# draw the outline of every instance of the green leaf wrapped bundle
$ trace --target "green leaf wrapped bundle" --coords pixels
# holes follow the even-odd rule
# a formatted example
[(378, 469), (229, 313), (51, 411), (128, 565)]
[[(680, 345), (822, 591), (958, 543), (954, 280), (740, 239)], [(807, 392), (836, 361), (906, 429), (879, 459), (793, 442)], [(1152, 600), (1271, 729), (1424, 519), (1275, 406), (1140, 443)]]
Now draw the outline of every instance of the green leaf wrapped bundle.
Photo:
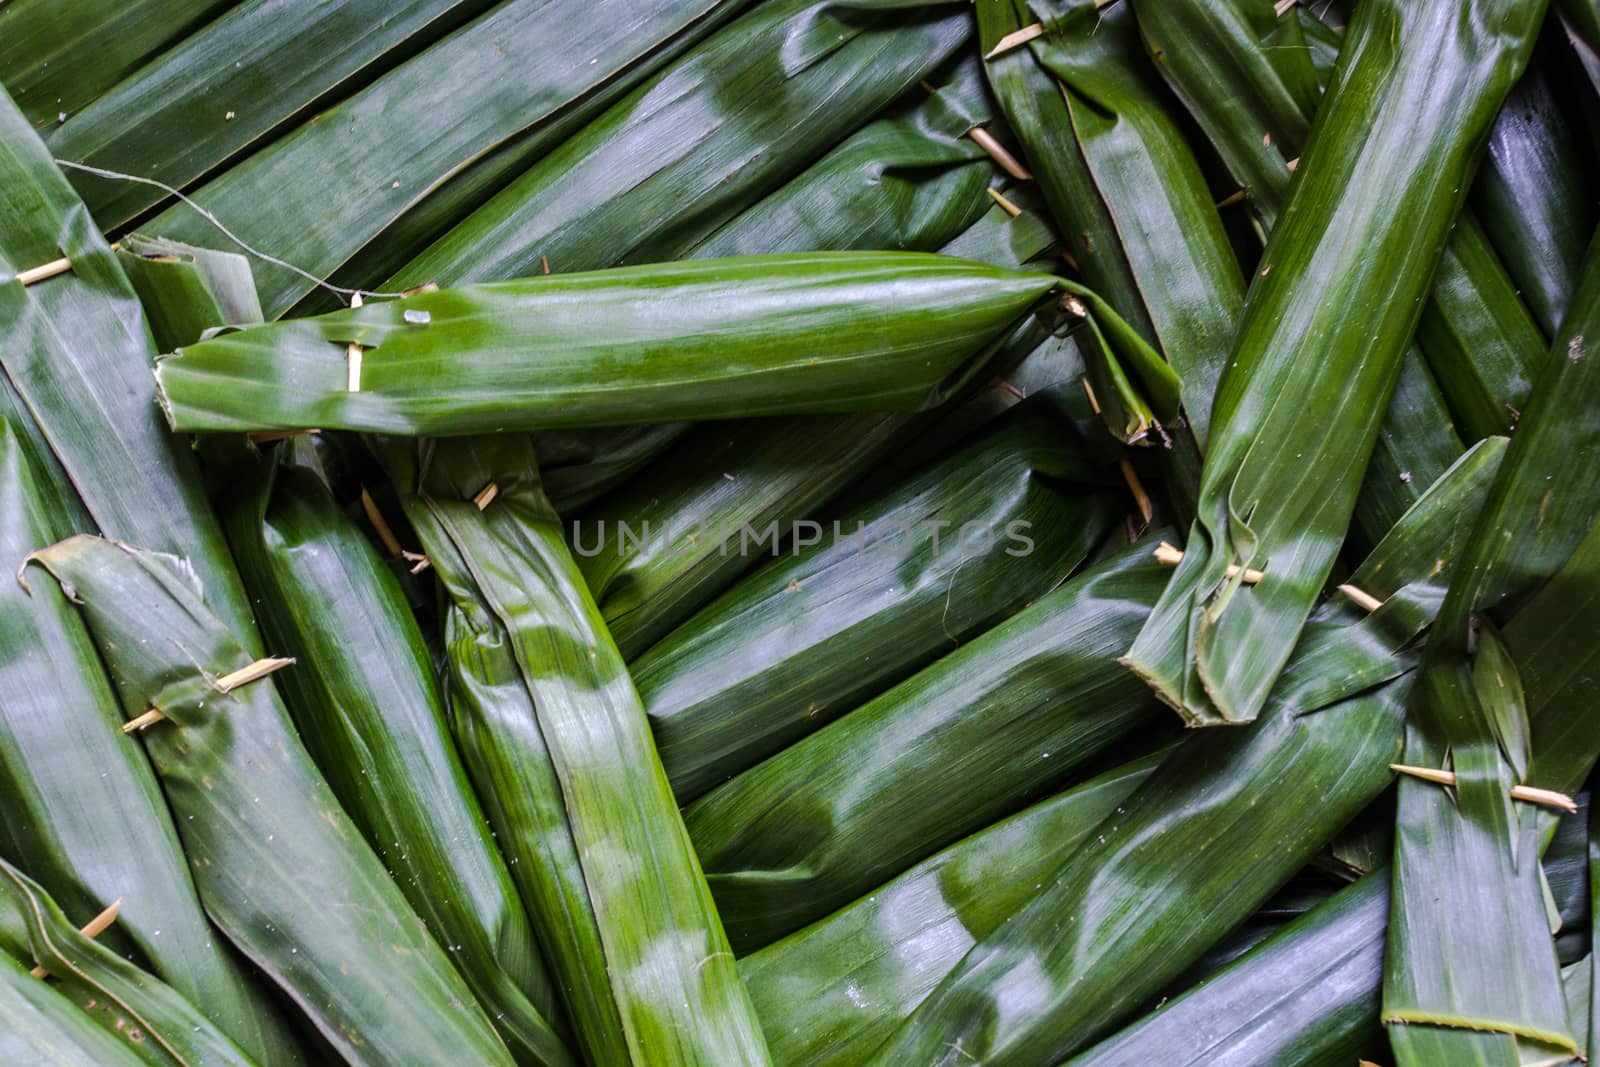
[(852, 712), (700, 798), (685, 811), (686, 822), (736, 951), (759, 947), (847, 903), (945, 845), (978, 830), (1064, 783), (1089, 759), (1140, 728), (1160, 724), (1160, 710), (1145, 686), (1117, 663), (1116, 656), (1146, 617), (1167, 575), (1143, 543), (1094, 566), (1029, 607)]
[[(936, 401), (967, 376), (992, 344), (1058, 284), (1053, 276), (1006, 270), (925, 253), (815, 253), (673, 263), (469, 286), (228, 333), (180, 350), (156, 365), (161, 398), (174, 430), (215, 431), (317, 428), (444, 436), (513, 430), (804, 412), (915, 409)], [(351, 368), (351, 345), (361, 346), (359, 373)]]
[[(1561, 1006), (1560, 977), (1537, 867), (1525, 858), (1537, 854), (1543, 829), (1534, 808), (1512, 801), (1512, 787), (1545, 783), (1529, 780), (1533, 730), (1517, 664), (1497, 625), (1560, 571), (1592, 534), (1600, 509), (1600, 365), (1587, 338), (1600, 336), (1600, 243), (1594, 243), (1565, 321), (1470, 540), (1430, 638), (1408, 724), (1405, 764), (1454, 770), (1455, 788), (1449, 793), (1432, 783), (1409, 779), (1400, 785), (1390, 941), (1386, 965), (1384, 1017), (1399, 1042), (1457, 1043), (1466, 1038), (1420, 1031), (1443, 1027), (1512, 1034), (1518, 1039), (1574, 1053), (1577, 1045)], [(1565, 583), (1571, 609), (1581, 609), (1584, 581)], [(1421, 1063), (1425, 1055), (1400, 1049), (1402, 1062)], [(1593, 760), (1594, 741), (1574, 749)]]
[[(74, 112), (48, 139), (57, 157), (129, 174), (157, 177), (169, 186), (185, 188), (229, 160), (249, 152), (310, 106), (393, 65), (395, 55), (413, 52), (494, 4), (494, 0), (343, 0), (304, 6), (275, 0), (244, 0), (135, 70), (84, 109)], [(152, 186), (118, 181), (112, 184), (75, 170), (71, 176), (101, 228), (112, 231), (162, 201), (164, 194)], [(285, 202), (276, 195), (269, 200), (275, 210)]]
[(33, 555), (79, 605), (132, 717), (153, 708), (166, 719), (146, 728), (143, 741), (160, 776), (208, 914), (221, 931), (291, 997), (340, 1055), (366, 1063), (403, 1065), (457, 1061), (510, 1067), (511, 1057), (474, 998), (342, 809), (296, 735), (270, 681), (222, 682), (255, 660), (204, 604), (189, 575), (168, 558), (101, 539), (79, 535)]
[[(168, 432), (155, 408), (150, 368), (155, 354), (136, 294), (76, 195), (12, 103), (0, 92), (0, 211), (0, 363), (101, 533), (183, 557), (205, 586), (214, 609), (253, 651), (255, 644), (252, 613), (205, 494), (189, 443)], [(66, 260), (66, 271), (28, 285), (17, 284), (16, 274)]]
[(953, 0), (772, 0), (759, 4), (587, 125), (396, 273), (382, 288), (399, 289), (432, 281), (447, 285), (514, 278), (550, 269), (558, 273), (673, 259), (706, 237), (762, 193), (779, 186), (926, 76), (965, 42), (971, 31), (970, 17)]
[(93, 1021), (147, 1063), (162, 1067), (185, 1067), (190, 1064), (204, 1064), (208, 1067), (254, 1067), (257, 1063), (176, 990), (133, 965), (106, 946), (81, 932), (39, 885), (11, 865), (0, 860), (0, 956), (8, 955), (25, 964), (35, 963), (49, 975), (53, 987), (78, 1004)]
[(1417, 504), (1353, 574), (1351, 583), (1385, 602), (1368, 618), (1346, 605), (1330, 605), (1305, 636), (1267, 714), (1247, 729), (1202, 732), (1186, 739), (1147, 782), (1111, 815), (1022, 908), (978, 943), (869, 1061), (875, 1065), (1000, 1061), (1055, 1062), (1103, 1035), (1254, 911), (1388, 784), (1402, 741), (1403, 706), (1416, 656), (1408, 648), (1436, 611), (1464, 530), (1487, 490), (1499, 452), (1486, 443), (1467, 455)]
[[(1442, 6), (1366, 0), (1356, 12), (1329, 96), (1318, 113), (1288, 206), (1267, 245), (1216, 401), (1197, 517), (1183, 562), (1127, 659), (1188, 722), (1198, 725), (1250, 722), (1259, 714), (1291, 653), (1346, 534), (1360, 482), (1432, 276), (1493, 117), (1527, 60), (1544, 10), (1542, 1), (1473, 0)], [(1245, 587), (1241, 577), (1247, 570), (1264, 571), (1260, 583)], [(1439, 132), (1418, 138), (1418, 126)]]
[(782, 532), (773, 523), (764, 529), (708, 530), (706, 534), (738, 552), (790, 544), (789, 556), (773, 560), (743, 578), (633, 663), (633, 676), (650, 715), (661, 756), (680, 802), (685, 802), (826, 723), (1042, 594), (1076, 569), (1116, 520), (1111, 496), (1084, 487), (1096, 478), (1082, 458), (1061, 442), (1062, 428), (1054, 422), (1022, 412), (954, 455), (833, 520), (831, 538), (820, 522)]
[(1052, 872), (1153, 772), (1168, 752), (1164, 750), (1123, 765), (961, 840), (831, 915), (741, 960), (741, 965), (777, 1064), (799, 1067), (845, 1067), (862, 1062), (961, 960), (968, 949), (1025, 904)]
[(523, 435), (503, 435), (453, 441), (393, 442), (384, 449), (409, 514), (437, 569), (455, 568), (454, 582), (474, 584), (504, 634), (556, 776), (605, 957), (602, 975), (564, 975), (570, 981), (599, 978), (612, 995), (632, 1062), (653, 1064), (764, 1063), (768, 1058), (764, 1040), (656, 752), (643, 707), (563, 539), (561, 524), (542, 491), (532, 451)]
[[(251, 257), (268, 317), (278, 318), (315, 289), (315, 278), (326, 277), (353, 260), (365, 260), (358, 284), (370, 286), (427, 243), (700, 37), (737, 12), (743, 0), (509, 0), (203, 185), (191, 198), (245, 241), (311, 274), (309, 278), (277, 264)], [(142, 228), (152, 234), (200, 245), (216, 243), (216, 227), (187, 205), (178, 203)]]
[[(117, 732), (123, 718), (95, 646), (73, 608), (54, 583), (35, 582), (30, 594), (10, 579), (0, 581), (0, 806), (0, 853), (41, 881), (80, 924), (88, 921), (112, 900), (123, 900), (119, 925), (106, 935), (106, 944), (137, 955), (181, 994), (198, 1004), (266, 1067), (299, 1063), (298, 1052), (270, 1001), (241, 968), (208, 924), (169, 812), (144, 753), (136, 743)], [(0, 423), (0, 557), (9, 569), (64, 531), (53, 529), (16, 436)]]
[(264, 470), (237, 470), (238, 488), (224, 510), (224, 523), (243, 575), (261, 613), (263, 631), (275, 651), (296, 658), (297, 668), (282, 674), (280, 684), (301, 736), (340, 801), (424, 923), (477, 996), (520, 1063), (570, 1064), (572, 1058), (550, 1026), (556, 999), (528, 920), (449, 735), (426, 644), (399, 584), (358, 527), (338, 508), (309, 447), (297, 441), (281, 445)]

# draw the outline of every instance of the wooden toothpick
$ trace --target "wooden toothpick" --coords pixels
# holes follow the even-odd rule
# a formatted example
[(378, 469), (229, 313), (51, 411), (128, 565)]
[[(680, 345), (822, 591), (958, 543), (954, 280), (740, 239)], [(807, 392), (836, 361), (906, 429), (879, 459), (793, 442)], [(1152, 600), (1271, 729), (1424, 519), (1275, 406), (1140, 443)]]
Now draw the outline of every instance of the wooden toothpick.
[[(1578, 806), (1571, 796), (1557, 791), (1522, 785), (1517, 785), (1510, 788), (1510, 796), (1514, 799), (1560, 810), (1572, 814), (1578, 813)], [(1390, 769), (1402, 774), (1440, 785), (1455, 786), (1457, 782), (1456, 773), (1446, 770), (1390, 763)]]
[(1022, 209), (997, 190), (991, 187), (987, 191), (988, 195), (1012, 218), (1016, 218), (1022, 214)]
[(1131, 462), (1124, 457), (1119, 459), (1120, 470), (1134, 500), (1144, 523), (1149, 524), (1153, 517), (1153, 506), (1151, 500)]
[[(1169, 543), (1162, 541), (1153, 552), (1157, 561), (1165, 565), (1175, 566), (1183, 560), (1185, 553)], [(1265, 573), (1255, 569), (1244, 570), (1243, 580), (1244, 584), (1255, 584), (1261, 581)], [(1225, 572), (1225, 578), (1230, 580), (1239, 574), (1239, 565), (1230, 565)]]
[(973, 126), (966, 135), (988, 154), (998, 166), (1013, 178), (1022, 181), (1032, 180), (1033, 176), (1020, 161), (985, 129), (980, 126)]
[(1355, 604), (1369, 612), (1374, 612), (1383, 606), (1383, 602), (1370, 594), (1353, 585), (1347, 584), (1338, 585), (1338, 590)]
[[(253, 662), (244, 667), (224, 675), (216, 680), (215, 687), (221, 692), (226, 694), (242, 686), (253, 682), (295, 663), (294, 658), (268, 657)], [(152, 708), (123, 724), (120, 731), (126, 734), (142, 730), (168, 718), (160, 709)]]
[(72, 266), (70, 259), (66, 257), (62, 257), (39, 266), (18, 272), (16, 278), (22, 285), (27, 286), (55, 277), (71, 270)]
[(499, 492), (498, 482), (491, 481), (486, 485), (474, 496), (473, 501), (479, 511), (484, 511), (497, 496)]

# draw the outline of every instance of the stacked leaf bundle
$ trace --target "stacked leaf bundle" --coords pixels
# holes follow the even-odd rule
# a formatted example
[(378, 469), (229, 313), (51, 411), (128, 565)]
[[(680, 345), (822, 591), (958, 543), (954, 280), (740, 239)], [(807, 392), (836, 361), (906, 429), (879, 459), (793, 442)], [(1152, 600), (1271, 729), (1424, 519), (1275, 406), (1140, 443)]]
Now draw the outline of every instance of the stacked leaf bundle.
[(0, 0), (0, 560), (17, 578), (0, 590), (0, 1062), (24, 1064), (729, 1065), (1580, 1064), (1600, 1037), (1592, 932), (1600, 863), (1587, 792), (1600, 748), (1600, 187), (1596, 183), (1600, 10), (1593, 0), (329, 0)]

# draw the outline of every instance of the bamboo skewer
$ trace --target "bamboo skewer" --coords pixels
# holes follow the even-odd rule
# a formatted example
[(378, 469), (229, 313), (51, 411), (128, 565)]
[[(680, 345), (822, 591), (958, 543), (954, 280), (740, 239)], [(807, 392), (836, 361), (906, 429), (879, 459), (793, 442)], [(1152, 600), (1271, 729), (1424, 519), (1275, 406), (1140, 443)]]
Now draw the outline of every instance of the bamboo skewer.
[[(1573, 798), (1557, 791), (1522, 785), (1517, 785), (1510, 788), (1510, 796), (1514, 799), (1576, 814), (1579, 808)], [(1458, 778), (1453, 771), (1391, 763), (1389, 768), (1399, 773), (1440, 785), (1455, 786)]]
[(966, 135), (988, 154), (1002, 170), (1012, 177), (1020, 181), (1032, 180), (1033, 176), (1020, 161), (985, 129), (980, 126), (973, 126)]
[[(985, 60), (994, 58), (1042, 36), (1046, 32), (1046, 28), (1042, 22), (1037, 22), (1006, 35), (1000, 39), (992, 49), (983, 56)], [(1094, 0), (1096, 9), (1107, 7), (1117, 0)], [(1280, 5), (1287, 2), (1292, 6), (1293, 0), (1279, 0)]]
[[(122, 898), (118, 898), (82, 927), (80, 931), (84, 936), (93, 939), (106, 930), (117, 920), (122, 902)], [(34, 966), (29, 973), (35, 978), (44, 979), (50, 973), (42, 966)]]
[(479, 511), (484, 511), (497, 496), (499, 492), (498, 482), (491, 481), (486, 485), (474, 496), (473, 501)]
[(71, 260), (65, 256), (42, 265), (19, 272), (15, 278), (23, 285), (29, 286), (70, 271), (72, 267)]
[[(266, 657), (216, 679), (215, 688), (225, 694), (244, 685), (251, 683), (295, 663), (294, 658), (276, 657)], [(124, 734), (142, 730), (166, 719), (166, 715), (159, 708), (152, 708), (122, 725), (121, 730)]]
[(1384, 603), (1380, 600), (1356, 586), (1346, 584), (1338, 586), (1339, 591), (1355, 604), (1370, 613), (1378, 610)]
[(1153, 504), (1138, 475), (1131, 462), (1126, 457), (1119, 459), (1119, 466), (1123, 477), (1132, 495), (1144, 523), (1148, 525), (1153, 519)]
[(1022, 209), (997, 190), (991, 187), (987, 191), (988, 195), (1004, 210), (1014, 219), (1022, 214)]
[[(346, 355), (347, 363), (347, 392), (361, 392), (362, 363), (363, 359), (363, 348), (359, 343), (352, 342), (347, 345)], [(350, 307), (355, 308), (363, 307), (363, 301), (360, 293), (352, 294)]]
[[(1165, 565), (1175, 566), (1183, 560), (1185, 553), (1169, 543), (1162, 541), (1153, 552), (1157, 561)], [(1255, 569), (1244, 570), (1243, 580), (1244, 584), (1255, 584), (1261, 581), (1265, 573)], [(1225, 578), (1230, 580), (1239, 574), (1239, 565), (1230, 565), (1225, 572)]]

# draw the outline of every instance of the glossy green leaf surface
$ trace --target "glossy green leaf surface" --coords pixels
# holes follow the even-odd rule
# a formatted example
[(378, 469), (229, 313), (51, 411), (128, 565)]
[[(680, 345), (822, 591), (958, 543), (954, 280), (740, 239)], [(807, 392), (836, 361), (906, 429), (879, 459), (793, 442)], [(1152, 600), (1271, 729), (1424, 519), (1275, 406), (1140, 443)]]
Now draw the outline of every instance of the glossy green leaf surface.
[(995, 116), (980, 66), (974, 58), (964, 57), (927, 98), (907, 105), (861, 128), (779, 189), (756, 202), (701, 241), (682, 251), (683, 257), (706, 258), (763, 254), (784, 250), (865, 249), (938, 250), (994, 206), (985, 192), (999, 172), (976, 142), (965, 136), (970, 129), (990, 123)]
[[(1527, 59), (1542, 13), (1540, 5), (1474, 0), (1459, 11), (1371, 0), (1357, 10), (1327, 99), (1319, 110), (1284, 216), (1267, 243), (1217, 398), (1197, 521), (1190, 534), (1187, 554), (1127, 660), (1191, 724), (1248, 723), (1262, 710), (1343, 542), (1364, 468), (1431, 278), (1493, 116)], [(1263, 579), (1252, 587), (1225, 576), (1228, 566), (1262, 570)], [(1418, 126), (1437, 132), (1432, 137), (1416, 137)]]
[[(918, 253), (813, 253), (685, 262), (477, 285), (256, 327), (202, 341), (158, 361), (157, 377), (163, 404), (175, 429), (205, 431), (308, 427), (447, 436), (510, 430), (801, 412), (915, 409), (941, 396), (1000, 335), (1055, 286), (1055, 278)], [(347, 347), (364, 346), (361, 390), (347, 391)]]
[(0, 955), (8, 954), (24, 964), (34, 963), (48, 971), (51, 986), (80, 1006), (86, 1015), (145, 1062), (162, 1067), (184, 1067), (202, 1064), (220, 1067), (253, 1067), (257, 1063), (181, 994), (78, 930), (41, 886), (11, 865), (0, 860)]
[(880, 497), (845, 511), (826, 527), (817, 522), (711, 532), (734, 552), (776, 553), (787, 543), (787, 557), (772, 559), (731, 587), (631, 664), (675, 793), (685, 802), (823, 725), (1049, 590), (1079, 565), (1115, 520), (1111, 498), (1082, 485), (1092, 475), (1049, 421), (1020, 416)]
[(1110, 744), (1162, 722), (1149, 690), (1115, 661), (1142, 622), (1167, 576), (1150, 555), (1152, 541), (1134, 546), (1091, 568), (1016, 615), (857, 709), (702, 797), (685, 811), (686, 823), (735, 947), (768, 943), (847, 903), (930, 854), (1072, 780), (1077, 769)]
[[(534, 458), (525, 438), (504, 436), (421, 444), (415, 461), (398, 460), (401, 485), (417, 487), (418, 528), (425, 545), (445, 544), (436, 567), (460, 561), (505, 631), (557, 776), (605, 955), (606, 974), (634, 1063), (762, 1063), (768, 1059), (764, 1039), (652, 742), (643, 707), (562, 537), (561, 525), (540, 487)], [(499, 491), (482, 509), (473, 500), (491, 482)]]
[[(444, 636), (451, 723), (457, 743), (557, 984), (579, 1047), (589, 1063), (609, 1065), (630, 1062), (617, 1005), (609, 987), (605, 950), (556, 771), (510, 640), (460, 556), (445, 538), (434, 536), (427, 547), (446, 597)], [(408, 515), (426, 534), (431, 527), (413, 475), (400, 496)]]
[(766, 1031), (775, 1062), (798, 1067), (841, 1067), (862, 1062), (959, 962), (968, 949), (1028, 901), (1040, 885), (1159, 765), (1165, 751), (1127, 763), (959, 841), (833, 914), (741, 960), (742, 969)]
[(1346, 1066), (1383, 1044), (1377, 1021), (1388, 903), (1388, 879), (1374, 873), (1319, 905), (1216, 974), (1068, 1062), (1068, 1067), (1137, 1067), (1158, 1063), (1179, 1067), (1275, 1067), (1280, 1064)]
[[(77, 923), (86, 923), (114, 899), (123, 901), (118, 927), (104, 935), (108, 945), (135, 954), (183, 995), (191, 998), (265, 1064), (291, 1064), (299, 1060), (274, 1011), (207, 923), (169, 812), (147, 758), (136, 742), (117, 732), (123, 718), (95, 648), (73, 608), (53, 582), (32, 580), (29, 592), (9, 578), (0, 583), (0, 799), (0, 853), (44, 884)], [(53, 530), (36, 491), (37, 472), (31, 471), (14, 435), (0, 428), (0, 555), (8, 572), (63, 531)]]
[(33, 126), (43, 129), (58, 123), (61, 114), (71, 117), (143, 61), (232, 4), (228, 0), (12, 0), (0, 15), (0, 81)]
[(1511, 274), (1541, 329), (1551, 338), (1559, 330), (1584, 267), (1585, 249), (1600, 217), (1600, 198), (1577, 145), (1582, 135), (1563, 113), (1557, 95), (1569, 91), (1537, 66), (1516, 85), (1493, 128), (1472, 200), (1487, 234)]
[(270, 680), (257, 681), (224, 694), (216, 680), (255, 659), (203, 603), (188, 574), (174, 569), (173, 559), (100, 539), (79, 535), (35, 555), (79, 605), (114, 677), (129, 717), (157, 707), (168, 719), (145, 730), (142, 739), (164, 788), (208, 914), (224, 935), (281, 987), (340, 1055), (373, 1064), (469, 1061), (510, 1065), (511, 1057), (445, 953), (431, 938), (330, 790), (292, 728)]
[[(452, 220), (474, 207), (532, 161), (548, 151), (682, 48), (734, 13), (740, 4), (719, 0), (514, 0), (500, 5), (339, 104), (202, 186), (193, 198), (250, 245), (322, 278), (374, 243), (408, 244), (402, 223), (411, 216), (433, 210)], [(280, 266), (253, 259), (267, 316), (277, 318), (314, 288), (314, 282)], [(185, 205), (174, 206), (148, 225), (147, 232), (202, 245), (217, 244), (216, 228)], [(377, 274), (358, 283), (371, 287), (384, 277)]]
[(73, 1003), (28, 973), (25, 965), (0, 952), (0, 1057), (10, 1063), (55, 1067), (140, 1067), (145, 1063), (123, 1043), (95, 1025)]
[(293, 441), (263, 463), (268, 469), (235, 472), (249, 488), (236, 492), (224, 512), (230, 543), (261, 614), (263, 631), (275, 653), (294, 657), (298, 665), (278, 682), (302, 738), (342, 804), (419, 916), (477, 996), (520, 1062), (558, 1064), (573, 1062), (550, 1025), (556, 998), (527, 918), (451, 739), (427, 648), (398, 581), (353, 521), (339, 509), (314, 462), (299, 459)]
[(873, 1063), (1055, 1062), (1104, 1035), (1257, 908), (1388, 783), (1401, 746), (1402, 713), (1415, 655), (1406, 648), (1436, 611), (1465, 524), (1496, 466), (1479, 460), (1459, 463), (1390, 533), (1351, 579), (1387, 602), (1369, 618), (1337, 604), (1307, 632), (1267, 714), (1250, 727), (1191, 735), (1045, 882), (1028, 903), (978, 942), (869, 1060)]
[(383, 288), (392, 289), (434, 281), (447, 285), (660, 260), (672, 259), (714, 231), (750, 202), (751, 192), (775, 188), (935, 69), (968, 38), (970, 19), (957, 3), (912, 4), (907, 0), (773, 0), (756, 6), (622, 100), (556, 149), (399, 271)]
[[(192, 450), (163, 426), (149, 371), (155, 354), (136, 294), (81, 204), (21, 115), (0, 95), (0, 278), (0, 363), (102, 533), (182, 556), (197, 572), (215, 608), (253, 650), (252, 614), (202, 489)], [(15, 282), (14, 274), (66, 256), (73, 270), (28, 287)]]
[[(250, 151), (288, 120), (346, 86), (369, 78), (393, 64), (395, 51), (415, 50), (492, 5), (493, 0), (344, 0), (309, 6), (290, 0), (245, 0), (133, 71), (88, 106), (73, 113), (48, 139), (56, 157), (105, 169), (158, 179), (181, 189), (238, 155)], [(69, 173), (101, 228), (113, 229), (164, 200), (164, 193), (151, 186), (103, 179), (80, 171)]]

